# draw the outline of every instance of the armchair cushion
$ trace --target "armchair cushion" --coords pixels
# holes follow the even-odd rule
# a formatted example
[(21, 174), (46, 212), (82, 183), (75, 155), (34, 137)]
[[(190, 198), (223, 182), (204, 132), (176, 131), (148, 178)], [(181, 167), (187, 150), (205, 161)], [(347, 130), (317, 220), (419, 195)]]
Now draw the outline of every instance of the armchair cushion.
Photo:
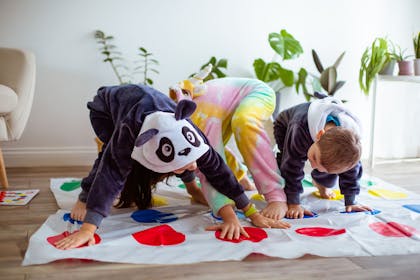
[(0, 116), (11, 112), (16, 106), (18, 102), (18, 98), (17, 95), (10, 87), (3, 85), (0, 84), (0, 101), (1, 99), (0, 106)]

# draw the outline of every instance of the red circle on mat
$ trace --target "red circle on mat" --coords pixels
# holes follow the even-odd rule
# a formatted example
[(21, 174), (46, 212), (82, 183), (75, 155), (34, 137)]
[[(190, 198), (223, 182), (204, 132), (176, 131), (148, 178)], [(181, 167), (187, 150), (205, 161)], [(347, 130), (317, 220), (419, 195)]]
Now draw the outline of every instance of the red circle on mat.
[[(56, 247), (54, 244), (59, 241), (70, 235), (71, 234), (67, 231), (66, 231), (62, 233), (54, 236), (48, 237), (47, 240), (49, 243), (55, 247)], [(95, 233), (94, 235), (95, 243), (95, 244), (99, 244), (101, 241), (101, 240), (100, 236)], [(88, 245), (87, 241), (86, 243), (77, 247), (78, 248), (89, 246)], [(77, 232), (76, 230), (74, 233)]]
[(377, 223), (373, 223), (369, 224), (369, 227), (375, 232), (384, 236), (391, 237), (411, 237), (416, 231), (416, 229), (410, 226), (405, 225), (394, 222), (382, 223), (384, 222), (375, 222)]
[(153, 246), (168, 245), (174, 245), (179, 244), (185, 241), (185, 235), (181, 233), (174, 230), (171, 226), (167, 225), (161, 225), (159, 226), (153, 227), (146, 230), (140, 231), (133, 234), (132, 235), (135, 240), (141, 244), (149, 245)]
[(335, 229), (331, 228), (315, 227), (309, 227), (305, 228), (302, 228), (295, 230), (298, 234), (300, 234), (315, 237), (324, 237), (338, 235), (344, 234), (347, 231), (344, 229)]
[(238, 243), (246, 240), (254, 242), (259, 242), (266, 238), (267, 238), (267, 234), (264, 230), (260, 228), (248, 227), (244, 227), (244, 229), (248, 234), (250, 237), (248, 238), (242, 235), (240, 235), (239, 239), (234, 239), (220, 238), (221, 231), (216, 231), (215, 233), (215, 237), (220, 240), (225, 241), (236, 243)]

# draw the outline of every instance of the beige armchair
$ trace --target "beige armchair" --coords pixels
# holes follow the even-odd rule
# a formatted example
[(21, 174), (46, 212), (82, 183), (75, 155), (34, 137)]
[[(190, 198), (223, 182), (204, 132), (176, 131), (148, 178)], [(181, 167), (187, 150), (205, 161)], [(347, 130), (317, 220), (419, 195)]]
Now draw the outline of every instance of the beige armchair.
[[(35, 82), (35, 57), (31, 52), (19, 49), (5, 48), (0, 48), (0, 141), (12, 141), (20, 139), (27, 122), (31, 110), (34, 92)], [(6, 188), (8, 187), (8, 181), (2, 152), (0, 147), (0, 185)]]

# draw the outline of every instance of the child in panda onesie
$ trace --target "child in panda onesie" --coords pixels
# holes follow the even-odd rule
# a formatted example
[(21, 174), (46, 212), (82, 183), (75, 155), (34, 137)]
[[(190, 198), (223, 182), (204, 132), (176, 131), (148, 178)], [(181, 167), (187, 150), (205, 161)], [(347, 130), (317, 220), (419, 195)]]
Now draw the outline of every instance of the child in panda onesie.
[[(151, 207), (151, 189), (158, 182), (169, 176), (177, 174), (184, 175), (198, 168), (216, 188), (234, 201), (237, 208), (242, 209), (256, 226), (265, 227), (289, 227), (287, 223), (273, 220), (262, 216), (249, 201), (242, 188), (222, 159), (209, 144), (205, 136), (188, 118), (195, 110), (195, 103), (188, 101), (181, 102), (177, 105), (167, 96), (152, 88), (142, 85), (125, 85), (100, 88), (93, 101), (88, 103), (92, 126), (97, 136), (104, 144), (88, 176), (83, 179), (81, 185), (82, 191), (71, 213), (72, 218), (84, 222), (79, 231), (55, 243), (58, 249), (68, 249), (75, 248), (87, 242), (90, 246), (95, 242), (93, 237), (103, 218), (108, 215), (115, 199), (120, 195), (120, 206), (130, 206), (134, 203), (140, 208)], [(223, 237), (239, 239), (240, 234), (247, 235), (237, 218), (233, 209), (230, 205), (218, 211), (225, 223), (207, 228), (211, 230), (221, 230)]]

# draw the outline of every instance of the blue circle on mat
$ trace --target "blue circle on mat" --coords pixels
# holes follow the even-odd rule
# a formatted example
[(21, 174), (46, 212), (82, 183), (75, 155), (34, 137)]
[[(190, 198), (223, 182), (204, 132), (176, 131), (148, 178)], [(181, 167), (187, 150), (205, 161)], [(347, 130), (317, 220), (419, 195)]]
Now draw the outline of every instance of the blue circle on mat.
[(420, 213), (420, 204), (412, 204), (408, 205), (403, 205), (403, 207), (415, 212)]
[(76, 224), (74, 223), (78, 222), (76, 223), (80, 225), (84, 223), (81, 221), (75, 220), (71, 218), (70, 213), (65, 213), (63, 216), (63, 220), (66, 221), (71, 222), (69, 223)]
[(381, 211), (379, 210), (374, 209), (371, 211), (350, 211), (352, 212), (341, 211), (340, 213), (344, 214), (348, 214), (363, 213), (370, 215), (375, 215), (381, 213)]
[[(311, 218), (315, 218), (318, 217), (318, 214), (314, 212), (312, 212), (313, 214), (313, 216), (305, 214), (304, 215), (303, 219)], [(293, 218), (289, 218), (285, 217), (285, 219), (295, 219)]]
[[(238, 218), (239, 219), (244, 219), (246, 218), (244, 214), (245, 213), (240, 212), (242, 211), (235, 210), (236, 215)], [(211, 212), (211, 216), (215, 219), (221, 221), (222, 221), (224, 220), (220, 217), (214, 215), (212, 211)]]
[(173, 213), (166, 213), (162, 212), (152, 209), (148, 209), (144, 210), (140, 210), (136, 211), (131, 214), (131, 218), (136, 221), (142, 223), (168, 223), (174, 221), (178, 219)]

